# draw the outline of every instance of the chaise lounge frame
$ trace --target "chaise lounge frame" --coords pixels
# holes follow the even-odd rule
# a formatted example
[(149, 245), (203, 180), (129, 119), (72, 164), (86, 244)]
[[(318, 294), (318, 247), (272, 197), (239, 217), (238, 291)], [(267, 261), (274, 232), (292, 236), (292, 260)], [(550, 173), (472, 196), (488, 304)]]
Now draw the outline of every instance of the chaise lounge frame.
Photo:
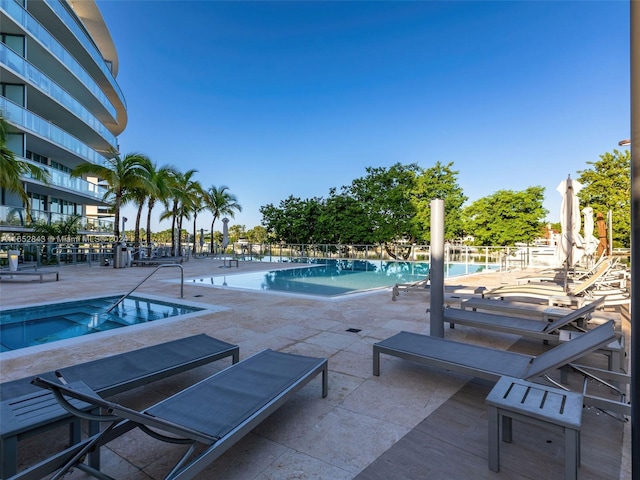
[[(524, 380), (533, 380), (561, 367), (572, 366), (572, 362), (608, 344), (616, 338), (613, 321), (609, 321), (573, 340), (561, 344), (537, 356), (502, 350), (404, 331), (373, 345), (373, 375), (380, 376), (380, 355), (384, 354), (423, 364), (496, 382), (503, 376), (507, 376)], [(626, 415), (631, 414), (629, 405), (585, 395), (585, 403)], [(606, 378), (613, 378), (615, 382), (629, 382), (629, 376), (615, 372), (598, 371)], [(594, 376), (593, 380), (600, 380)]]
[[(20, 478), (35, 479), (60, 468), (56, 478), (75, 466), (95, 477), (105, 479), (110, 477), (82, 462), (84, 455), (135, 428), (161, 441), (188, 445), (186, 452), (166, 477), (173, 479), (192, 479), (216, 459), (292, 397), (299, 390), (322, 372), (322, 398), (328, 394), (328, 361), (324, 359), (264, 350), (140, 412), (103, 399), (81, 382), (65, 385), (39, 378), (34, 379), (34, 384), (51, 390), (61, 404), (74, 414), (92, 421), (108, 422), (109, 426), (98, 434), (33, 467)], [(104, 415), (92, 415), (75, 409), (65, 396), (77, 399), (102, 409)], [(204, 451), (196, 452), (197, 444), (204, 445)]]
[[(228, 357), (236, 364), (239, 360), (239, 347), (206, 335), (200, 334), (111, 356), (38, 375), (42, 378), (56, 382), (58, 374), (70, 381), (83, 381), (95, 391), (106, 397), (127, 391), (152, 382)], [(70, 424), (70, 440), (72, 444), (80, 441), (81, 427), (79, 419), (72, 415), (58, 404), (52, 393), (31, 384), (32, 377), (7, 382), (0, 384), (0, 450), (2, 457), (0, 464), (0, 477), (6, 479), (16, 473), (18, 445), (19, 441), (55, 427)], [(88, 410), (90, 405), (77, 402), (76, 408)], [(93, 460), (99, 464), (99, 457), (95, 456)]]

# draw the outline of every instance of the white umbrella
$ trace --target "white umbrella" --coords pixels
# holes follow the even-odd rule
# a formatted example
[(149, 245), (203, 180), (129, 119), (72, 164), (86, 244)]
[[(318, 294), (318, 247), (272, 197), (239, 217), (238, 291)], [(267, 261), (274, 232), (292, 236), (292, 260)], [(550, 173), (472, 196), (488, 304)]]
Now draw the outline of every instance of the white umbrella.
[(584, 218), (583, 230), (584, 246), (584, 254), (588, 256), (593, 257), (598, 247), (599, 243), (599, 239), (594, 236), (594, 226), (593, 209), (590, 207), (585, 207), (582, 211)]
[(229, 243), (228, 230), (228, 224), (229, 220), (228, 218), (224, 218), (222, 219), (223, 225), (223, 232), (222, 247), (223, 251), (225, 250)]
[(562, 196), (560, 224), (561, 222), (561, 234), (556, 253), (559, 263), (564, 265), (568, 268), (573, 267), (581, 258), (584, 253), (583, 247), (583, 241), (580, 233), (581, 217), (580, 213), (579, 200), (577, 196), (582, 187), (578, 181), (573, 180), (569, 177), (558, 185), (557, 190)]

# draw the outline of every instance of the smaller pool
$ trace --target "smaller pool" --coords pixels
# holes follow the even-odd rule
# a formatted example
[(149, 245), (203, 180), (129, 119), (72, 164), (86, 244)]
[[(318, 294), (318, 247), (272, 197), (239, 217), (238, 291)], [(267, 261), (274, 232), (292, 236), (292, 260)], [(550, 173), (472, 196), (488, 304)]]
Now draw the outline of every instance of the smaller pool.
[(4, 352), (115, 329), (206, 310), (202, 308), (134, 296), (128, 297), (109, 313), (105, 313), (121, 296), (104, 297), (0, 311), (0, 351)]
[[(225, 287), (317, 296), (331, 298), (390, 287), (398, 283), (412, 283), (426, 279), (430, 269), (428, 263), (388, 261), (345, 261), (329, 260), (319, 265), (222, 276), (186, 279), (185, 282), (196, 286)], [(446, 264), (445, 275), (449, 277), (479, 272), (486, 269), (485, 265), (463, 264)]]

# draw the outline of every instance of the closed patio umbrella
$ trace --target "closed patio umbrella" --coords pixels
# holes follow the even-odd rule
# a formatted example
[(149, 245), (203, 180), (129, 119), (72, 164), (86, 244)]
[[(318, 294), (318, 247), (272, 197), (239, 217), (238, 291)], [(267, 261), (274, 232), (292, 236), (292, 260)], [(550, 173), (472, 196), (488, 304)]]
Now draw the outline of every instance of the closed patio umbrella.
[(573, 267), (581, 258), (584, 252), (582, 248), (583, 244), (583, 240), (580, 234), (581, 219), (578, 194), (582, 187), (578, 181), (573, 180), (569, 177), (558, 185), (557, 190), (562, 196), (560, 221), (561, 225), (561, 234), (556, 253), (559, 264), (564, 265), (567, 269)]
[(228, 224), (229, 220), (228, 218), (224, 218), (222, 219), (223, 225), (223, 231), (222, 248), (223, 252), (225, 250), (229, 243), (228, 230)]

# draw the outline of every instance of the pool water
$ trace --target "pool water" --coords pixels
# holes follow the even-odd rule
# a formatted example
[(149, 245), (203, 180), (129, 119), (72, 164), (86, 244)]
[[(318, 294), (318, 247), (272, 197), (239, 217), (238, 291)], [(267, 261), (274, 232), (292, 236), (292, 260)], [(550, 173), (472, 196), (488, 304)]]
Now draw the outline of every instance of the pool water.
[(109, 313), (104, 313), (119, 299), (119, 295), (98, 298), (0, 311), (0, 351), (4, 352), (105, 331), (204, 310), (203, 308), (177, 304), (133, 296), (128, 297)]
[[(326, 297), (336, 297), (390, 287), (398, 283), (410, 283), (424, 280), (429, 272), (429, 263), (385, 261), (344, 261), (330, 260), (323, 264), (303, 267), (231, 275), (188, 279), (184, 282), (199, 286), (227, 287), (234, 288), (310, 295)], [(486, 269), (486, 265), (462, 264), (448, 264), (445, 268), (445, 275), (449, 277), (473, 273)]]

